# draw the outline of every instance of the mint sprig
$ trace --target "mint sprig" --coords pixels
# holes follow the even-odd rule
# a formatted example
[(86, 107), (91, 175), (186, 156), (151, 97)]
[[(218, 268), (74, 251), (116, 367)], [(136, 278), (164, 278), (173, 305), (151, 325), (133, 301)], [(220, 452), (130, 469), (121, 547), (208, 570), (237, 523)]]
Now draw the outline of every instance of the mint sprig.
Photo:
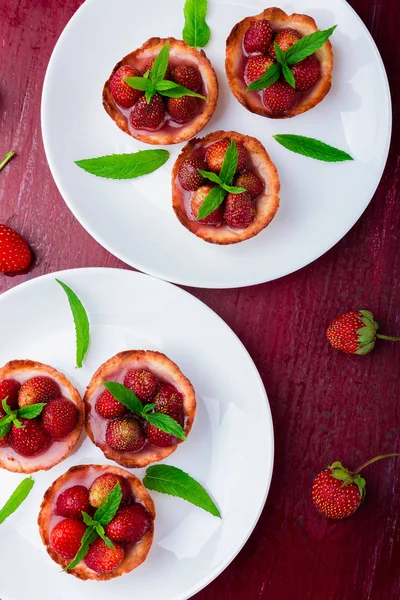
[(112, 542), (105, 534), (104, 527), (109, 524), (116, 514), (120, 506), (122, 498), (122, 491), (119, 481), (108, 495), (106, 500), (96, 511), (93, 518), (82, 510), (82, 515), (84, 522), (88, 527), (82, 538), (80, 547), (75, 557), (67, 566), (64, 570), (71, 570), (83, 560), (90, 549), (90, 545), (100, 536), (109, 548), (115, 548)]
[(295, 153), (318, 160), (326, 162), (337, 162), (350, 161), (354, 160), (348, 153), (336, 148), (316, 139), (308, 137), (292, 134), (281, 134), (273, 136), (275, 140), (287, 149)]
[(5, 413), (6, 413), (4, 417), (0, 419), (0, 439), (4, 438), (8, 433), (13, 425), (18, 428), (24, 428), (24, 426), (20, 419), (33, 419), (40, 415), (46, 403), (39, 403), (30, 405), (14, 410), (11, 409), (7, 403), (7, 397), (2, 400), (2, 406)]
[(82, 303), (74, 291), (68, 286), (60, 280), (56, 279), (57, 283), (63, 288), (67, 296), (75, 325), (76, 337), (76, 367), (81, 368), (89, 347), (90, 341), (90, 329), (88, 317), (85, 309)]
[(166, 465), (155, 465), (148, 468), (145, 476), (143, 480), (145, 487), (151, 490), (181, 498), (208, 512), (217, 517), (221, 518), (221, 514), (218, 508), (204, 487), (193, 478), (182, 470), (172, 466)]
[(5, 504), (0, 510), (0, 524), (4, 522), (9, 516), (15, 512), (24, 501), (27, 497), (33, 488), (34, 484), (32, 477), (26, 478), (19, 484)]
[(170, 154), (167, 150), (161, 149), (152, 149), (150, 150), (143, 150), (128, 154), (115, 154), (75, 161), (75, 164), (87, 172), (100, 177), (119, 180), (132, 179), (146, 175), (155, 171), (165, 164), (169, 158)]
[(188, 45), (196, 48), (199, 47), (204, 47), (208, 44), (210, 37), (210, 28), (206, 22), (207, 10), (207, 0), (185, 0), (184, 11), (185, 22), (182, 34), (182, 38)]
[(163, 96), (174, 98), (179, 98), (185, 96), (191, 96), (206, 100), (205, 97), (184, 87), (172, 81), (165, 80), (164, 77), (168, 67), (170, 43), (168, 40), (155, 59), (149, 73), (142, 77), (128, 77), (123, 79), (127, 84), (134, 89), (145, 91), (146, 102), (149, 103), (152, 97), (157, 93)]
[(315, 53), (318, 49), (322, 47), (332, 34), (337, 27), (336, 25), (326, 30), (318, 31), (302, 38), (285, 51), (280, 48), (276, 42), (274, 46), (277, 62), (273, 63), (267, 71), (259, 78), (248, 85), (246, 91), (257, 91), (268, 88), (280, 78), (281, 74), (290, 85), (295, 89), (295, 79), (290, 67)]
[(156, 405), (151, 405), (151, 408), (144, 406), (134, 392), (125, 386), (117, 382), (102, 382), (108, 391), (112, 394), (114, 398), (128, 408), (130, 412), (142, 418), (155, 426), (164, 432), (172, 435), (182, 440), (186, 440), (186, 435), (181, 425), (169, 416), (163, 413), (152, 413), (148, 410), (153, 410)]
[(208, 216), (221, 205), (228, 193), (239, 194), (244, 193), (247, 189), (231, 185), (234, 176), (236, 172), (238, 161), (238, 152), (235, 140), (231, 138), (231, 142), (225, 154), (223, 162), (219, 175), (211, 172), (198, 169), (200, 173), (204, 178), (208, 179), (217, 185), (217, 187), (213, 187), (208, 194), (201, 205), (196, 220), (200, 220)]

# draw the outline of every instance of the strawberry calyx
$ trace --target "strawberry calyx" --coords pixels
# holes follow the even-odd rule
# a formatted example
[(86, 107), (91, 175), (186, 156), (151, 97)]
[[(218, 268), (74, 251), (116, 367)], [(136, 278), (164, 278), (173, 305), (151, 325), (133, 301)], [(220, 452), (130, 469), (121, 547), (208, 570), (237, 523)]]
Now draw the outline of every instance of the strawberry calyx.
[(360, 494), (360, 498), (363, 499), (365, 495), (365, 491), (366, 481), (358, 472), (352, 472), (343, 466), (341, 462), (337, 461), (328, 467), (331, 471), (332, 477), (343, 482), (341, 487), (346, 487), (349, 485), (353, 484), (357, 485)]
[(362, 355), (367, 354), (372, 351), (375, 345), (377, 334), (379, 328), (379, 324), (375, 321), (373, 316), (370, 311), (363, 310), (359, 310), (360, 315), (359, 319), (363, 326), (357, 330), (358, 340), (358, 348), (355, 354)]

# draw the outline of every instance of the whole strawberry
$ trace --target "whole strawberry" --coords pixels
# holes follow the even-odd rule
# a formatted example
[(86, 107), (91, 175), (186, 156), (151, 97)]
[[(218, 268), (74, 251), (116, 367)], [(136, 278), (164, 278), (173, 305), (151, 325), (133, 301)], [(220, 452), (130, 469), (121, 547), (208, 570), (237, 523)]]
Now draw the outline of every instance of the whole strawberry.
[(172, 81), (194, 92), (199, 92), (202, 82), (201, 76), (199, 70), (193, 66), (181, 64), (176, 66), (172, 72)]
[(154, 412), (160, 412), (166, 414), (170, 416), (178, 416), (182, 412), (183, 408), (183, 397), (181, 393), (171, 384), (167, 382), (161, 383), (160, 389), (156, 396), (154, 400), (155, 405)]
[(267, 109), (269, 109), (273, 116), (279, 116), (285, 113), (293, 107), (295, 103), (296, 97), (295, 89), (290, 86), (286, 81), (277, 81), (269, 87), (264, 90), (264, 103)]
[(317, 82), (320, 77), (321, 69), (320, 64), (315, 55), (311, 55), (299, 63), (295, 64), (291, 67), (295, 80), (295, 88), (297, 92), (305, 92), (312, 88)]
[(133, 505), (119, 510), (116, 515), (106, 527), (105, 530), (106, 535), (113, 541), (123, 543), (135, 543), (142, 539), (145, 534), (150, 530), (151, 524), (151, 518), (144, 506), (138, 503), (134, 503)]
[(82, 519), (82, 511), (88, 513), (90, 509), (89, 496), (89, 491), (84, 485), (75, 485), (65, 490), (58, 496), (56, 504), (56, 514), (65, 518)]
[[(230, 138), (224, 138), (209, 146), (206, 151), (205, 159), (209, 169), (214, 172), (219, 174), (225, 157), (226, 152), (231, 143)], [(241, 172), (246, 168), (248, 160), (248, 154), (246, 149), (242, 143), (238, 143), (236, 144), (238, 155), (237, 172)]]
[(131, 370), (126, 373), (124, 380), (124, 386), (132, 390), (143, 404), (151, 402), (159, 389), (160, 383), (157, 377), (152, 373), (144, 369), (139, 370)]
[(99, 574), (113, 571), (118, 567), (124, 558), (125, 552), (123, 548), (117, 544), (113, 544), (114, 548), (110, 548), (101, 538), (97, 538), (90, 547), (90, 548), (84, 559), (84, 561), (87, 567)]
[(284, 28), (279, 31), (273, 41), (268, 50), (269, 54), (275, 58), (276, 58), (276, 54), (274, 46), (275, 43), (285, 52), (292, 46), (302, 38), (298, 31), (292, 28)]
[(112, 473), (107, 473), (98, 477), (92, 484), (89, 491), (89, 500), (91, 505), (96, 508), (100, 507), (106, 500), (109, 494), (115, 487), (118, 482), (121, 488), (122, 496), (120, 507), (128, 505), (131, 500), (131, 489), (126, 479)]
[(61, 439), (67, 436), (74, 430), (78, 420), (78, 414), (77, 409), (74, 403), (62, 397), (49, 401), (44, 408), (41, 415), (42, 419), (42, 427), (53, 439)]
[(199, 169), (205, 171), (207, 170), (207, 166), (203, 160), (199, 158), (186, 158), (181, 164), (178, 173), (179, 182), (184, 189), (188, 191), (195, 191), (199, 188), (204, 185), (205, 181), (204, 177), (199, 173)]
[(182, 124), (187, 123), (195, 115), (197, 108), (197, 101), (195, 97), (189, 96), (183, 96), (179, 98), (168, 98), (167, 103), (167, 111), (170, 115), (171, 119), (177, 123)]
[(27, 244), (19, 234), (11, 228), (0, 223), (0, 273), (10, 273), (23, 271), (30, 266), (32, 259), (31, 252)]
[(9, 438), (10, 444), (15, 451), (22, 456), (27, 457), (35, 456), (47, 448), (51, 440), (50, 436), (44, 430), (39, 420), (37, 419), (27, 419), (21, 418), (20, 421), (23, 427), (19, 428), (13, 424), (10, 431)]
[(59, 396), (61, 393), (59, 386), (54, 380), (49, 377), (43, 376), (36, 376), (26, 381), (22, 386), (19, 395), (18, 403), (21, 408), (28, 405), (46, 402)]
[(109, 420), (122, 416), (128, 412), (128, 410), (123, 404), (116, 400), (112, 394), (108, 390), (104, 390), (96, 400), (95, 409), (98, 414), (104, 419)]
[(82, 538), (87, 528), (85, 524), (82, 521), (73, 519), (64, 519), (57, 524), (52, 530), (50, 534), (50, 546), (60, 557), (67, 559), (73, 559), (79, 550)]
[(248, 58), (245, 66), (244, 75), (245, 82), (249, 85), (249, 84), (258, 79), (268, 71), (268, 70), (275, 61), (271, 56), (257, 55), (253, 55)]
[(264, 191), (264, 182), (251, 171), (243, 171), (237, 178), (235, 182), (235, 186), (243, 188), (247, 190), (250, 195), (253, 200)]
[(143, 129), (151, 131), (157, 130), (162, 124), (164, 120), (165, 112), (164, 104), (162, 98), (159, 94), (156, 94), (151, 98), (148, 104), (144, 95), (135, 104), (130, 117), (132, 126), (136, 129)]
[(341, 462), (335, 462), (330, 466), (315, 477), (312, 488), (312, 499), (315, 506), (322, 514), (331, 519), (342, 519), (350, 516), (356, 512), (365, 496), (366, 488), (366, 482), (364, 478), (360, 476), (361, 470), (373, 463), (385, 458), (400, 456), (397, 452), (389, 454), (378, 456), (366, 462), (353, 472), (344, 467)]
[(226, 200), (224, 218), (227, 225), (233, 229), (245, 229), (255, 220), (256, 210), (249, 193), (247, 191), (239, 194), (228, 194)]
[[(196, 220), (198, 215), (201, 207), (207, 196), (211, 190), (211, 186), (205, 185), (202, 186), (192, 194), (191, 201), (191, 209), (194, 216)], [(224, 212), (223, 211), (222, 204), (206, 217), (197, 222), (207, 225), (211, 225), (218, 226), (222, 224)]]
[(20, 383), (15, 380), (11, 379), (8, 379), (0, 381), (0, 418), (4, 418), (5, 413), (2, 407), (2, 401), (6, 399), (7, 404), (12, 410), (16, 410), (18, 407), (18, 394), (21, 386)]
[(109, 422), (106, 431), (105, 441), (111, 448), (120, 452), (136, 452), (143, 448), (145, 442), (145, 438), (142, 426), (137, 419), (128, 416), (126, 417), (121, 417)]
[(370, 311), (361, 310), (357, 311), (352, 311), (339, 315), (329, 326), (326, 334), (329, 341), (334, 348), (349, 354), (365, 355), (373, 350), (377, 338), (392, 341), (400, 341), (400, 337), (391, 337), (377, 333), (379, 326)]
[(258, 20), (253, 23), (245, 33), (243, 42), (245, 51), (250, 54), (256, 52), (261, 54), (266, 53), (270, 44), (272, 38), (273, 32), (270, 22), (265, 19), (261, 20)]
[(123, 65), (114, 74), (110, 82), (110, 91), (115, 101), (124, 108), (131, 108), (144, 93), (145, 92), (131, 88), (124, 80), (125, 78), (136, 77), (142, 77), (141, 73), (136, 69), (133, 68), (128, 65)]

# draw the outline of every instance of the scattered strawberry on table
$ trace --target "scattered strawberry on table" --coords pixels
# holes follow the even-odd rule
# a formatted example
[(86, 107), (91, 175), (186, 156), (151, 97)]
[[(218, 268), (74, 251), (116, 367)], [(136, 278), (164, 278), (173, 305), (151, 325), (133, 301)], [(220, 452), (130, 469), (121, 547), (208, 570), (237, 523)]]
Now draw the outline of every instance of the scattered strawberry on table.
[(375, 462), (385, 458), (400, 456), (400, 454), (394, 453), (375, 457), (362, 465), (353, 472), (343, 466), (341, 462), (335, 462), (317, 475), (314, 480), (312, 488), (312, 500), (317, 509), (325, 516), (331, 519), (342, 519), (350, 516), (355, 513), (361, 504), (365, 496), (366, 490), (366, 482), (364, 478), (360, 476), (361, 470)]
[(11, 273), (23, 271), (30, 266), (32, 259), (31, 252), (28, 245), (16, 231), (9, 227), (3, 224), (0, 224), (0, 272), (5, 273)]
[(381, 339), (389, 341), (400, 341), (400, 337), (393, 337), (384, 335), (377, 333), (380, 325), (375, 321), (371, 312), (364, 310), (358, 311), (352, 311), (339, 315), (329, 326), (327, 330), (327, 338), (333, 347), (346, 353), (351, 354), (365, 355), (372, 351), (375, 345), (376, 339)]

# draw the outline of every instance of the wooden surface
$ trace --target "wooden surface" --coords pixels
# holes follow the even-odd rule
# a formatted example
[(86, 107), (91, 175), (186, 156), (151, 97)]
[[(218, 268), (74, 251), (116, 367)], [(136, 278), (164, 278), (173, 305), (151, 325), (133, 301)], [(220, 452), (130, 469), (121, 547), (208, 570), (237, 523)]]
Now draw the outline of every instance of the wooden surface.
[[(352, 358), (331, 350), (325, 339), (326, 325), (340, 311), (356, 308), (372, 309), (384, 332), (400, 335), (400, 222), (399, 193), (400, 171), (399, 155), (400, 135), (393, 138), (389, 160), (380, 186), (370, 206), (351, 232), (325, 256), (301, 271), (276, 282), (240, 290), (189, 290), (213, 309), (231, 326), (250, 352), (264, 380), (270, 400), (276, 436), (276, 457), (273, 481), (264, 512), (249, 542), (227, 570), (215, 581), (195, 597), (199, 600), (334, 600), (397, 600), (400, 595), (400, 525), (399, 520), (400, 466), (396, 459), (369, 467), (367, 500), (357, 514), (349, 520), (331, 525), (314, 510), (309, 497), (313, 476), (333, 460), (341, 460), (350, 468), (377, 454), (400, 450), (400, 345), (380, 343), (372, 355)], [(64, 203), (52, 179), (43, 150), (40, 129), (40, 101), (43, 78), (50, 54), (62, 29), (82, 1), (6, 0), (0, 1), (0, 155), (13, 148), (19, 155), (0, 175), (0, 222), (14, 227), (30, 242), (37, 256), (36, 266), (29, 274), (12, 278), (0, 276), (0, 292), (33, 277), (64, 268), (95, 266), (128, 268), (96, 243), (77, 222)], [(389, 75), (394, 103), (394, 132), (398, 128), (400, 51), (398, 24), (398, 0), (354, 0), (350, 1), (376, 39)]]

